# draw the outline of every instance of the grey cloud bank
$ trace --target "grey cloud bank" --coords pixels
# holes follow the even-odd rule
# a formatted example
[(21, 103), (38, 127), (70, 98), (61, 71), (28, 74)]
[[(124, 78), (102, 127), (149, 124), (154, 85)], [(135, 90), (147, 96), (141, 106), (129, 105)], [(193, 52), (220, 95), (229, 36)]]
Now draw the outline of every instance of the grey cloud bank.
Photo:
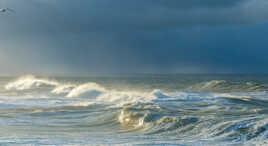
[(112, 1), (108, 0), (98, 0), (82, 1), (83, 0), (72, 1), (58, 0), (53, 2), (46, 0), (27, 1), (23, 0), (18, 2), (17, 0), (12, 0), (10, 3), (14, 5), (21, 14), (17, 16), (15, 20), (9, 20), (22, 23), (21, 27), (17, 28), (17, 31), (22, 28), (28, 31), (33, 31), (33, 33), (42, 32), (69, 32), (78, 33), (92, 31), (118, 31), (124, 29), (141, 29), (145, 30), (158, 29), (164, 29), (196, 26), (197, 25), (206, 25), (241, 24), (246, 24), (257, 23), (261, 21), (267, 20), (268, 16), (267, 8), (268, 2), (264, 0), (229, 0), (225, 1), (199, 0), (179, 1), (171, 0), (167, 1), (159, 0), (154, 1), (150, 0), (146, 1), (139, 0), (135, 1), (125, 0), (116, 0)]
[(1, 61), (0, 66), (5, 69), (0, 73), (5, 74), (12, 71), (17, 73), (62, 74), (121, 73), (236, 73), (267, 73), (268, 69), (264, 67), (268, 65), (266, 57), (268, 42), (266, 35), (268, 30), (267, 26), (268, 10), (268, 1), (262, 0), (189, 0), (185, 1), (169, 0), (138, 0), (134, 1), (126, 0), (95, 0), (85, 1), (81, 0), (73, 1), (59, 0), (55, 1), (49, 0), (9, 0), (2, 3), (5, 7), (11, 7), (16, 10), (16, 14), (0, 15), (0, 43)]

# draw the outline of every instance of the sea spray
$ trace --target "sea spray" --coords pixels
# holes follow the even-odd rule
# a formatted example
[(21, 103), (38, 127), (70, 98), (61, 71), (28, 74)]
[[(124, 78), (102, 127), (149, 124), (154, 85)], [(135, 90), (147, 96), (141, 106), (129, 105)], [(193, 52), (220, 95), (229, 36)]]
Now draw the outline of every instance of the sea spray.
[(28, 76), (23, 76), (12, 82), (9, 83), (4, 87), (8, 90), (25, 90), (29, 89), (38, 88), (42, 86), (51, 86), (53, 87), (59, 85), (59, 83), (58, 82), (46, 79), (36, 78), (35, 76), (31, 75), (26, 75)]
[[(237, 82), (237, 78), (231, 79), (222, 77), (217, 79), (213, 76), (203, 81), (203, 77), (185, 82), (185, 77), (179, 80), (171, 76), (159, 77), (158, 79), (152, 78), (146, 78), (140, 79), (128, 77), (123, 79), (119, 78), (59, 78), (55, 77), (51, 78), (29, 76), (25, 76), (15, 79), (3, 80), (3, 89), (6, 92), (0, 92), (0, 143), (6, 144), (15, 144), (40, 145), (49, 141), (53, 140), (53, 144), (64, 145), (67, 143), (77, 145), (87, 145), (102, 144), (110, 145), (114, 144), (133, 145), (216, 145), (266, 145), (268, 134), (268, 118), (267, 114), (268, 100), (268, 95), (266, 91), (267, 82), (251, 79), (247, 79)], [(167, 86), (171, 90), (165, 90)], [(146, 88), (146, 90), (140, 90), (140, 88)], [(122, 87), (132, 87), (131, 89)], [(123, 88), (118, 89), (118, 86)]]

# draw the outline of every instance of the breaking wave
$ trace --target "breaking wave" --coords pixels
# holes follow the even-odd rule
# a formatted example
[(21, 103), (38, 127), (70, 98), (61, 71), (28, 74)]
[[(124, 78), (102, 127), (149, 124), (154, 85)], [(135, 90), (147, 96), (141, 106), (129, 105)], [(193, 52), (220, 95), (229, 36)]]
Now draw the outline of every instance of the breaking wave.
[[(184, 138), (193, 140), (198, 139), (205, 139), (209, 140), (226, 142), (229, 145), (231, 140), (235, 144), (250, 144), (262, 142), (267, 138), (268, 132), (268, 118), (264, 116), (251, 117), (247, 115), (253, 115), (259, 112), (253, 109), (252, 110), (248, 109), (242, 110), (240, 106), (232, 111), (229, 111), (227, 107), (225, 108), (221, 106), (203, 111), (205, 109), (194, 110), (194, 109), (187, 111), (186, 109), (168, 110), (160, 106), (160, 107), (152, 105), (135, 105), (123, 108), (118, 115), (118, 120), (122, 127), (122, 131), (139, 131), (144, 133), (147, 135), (154, 135), (159, 136), (163, 135), (167, 136), (171, 136), (175, 138)], [(203, 145), (209, 145), (208, 143)]]
[(27, 75), (29, 76), (25, 76), (18, 78), (18, 79), (7, 84), (5, 87), (8, 90), (18, 90), (20, 91), (32, 89), (38, 89), (44, 87), (52, 94), (51, 96), (53, 97), (53, 94), (63, 96), (67, 98), (72, 98), (85, 99), (86, 101), (79, 102), (74, 105), (86, 105), (89, 101), (93, 103), (104, 104), (117, 105), (121, 106), (127, 104), (143, 102), (151, 102), (156, 99), (160, 98), (168, 98), (168, 95), (159, 90), (154, 90), (151, 92), (126, 91), (109, 90), (98, 84), (93, 82), (90, 82), (78, 85), (69, 83), (61, 83), (56, 81), (48, 80), (50, 79), (37, 78), (31, 75)]
[(8, 90), (26, 90), (30, 89), (43, 87), (47, 86), (52, 87), (58, 86), (59, 84), (58, 82), (46, 79), (41, 79), (34, 77), (36, 76), (30, 75), (26, 75), (28, 76), (24, 76), (19, 78), (15, 81), (9, 83), (4, 87)]
[(249, 82), (242, 84), (230, 83), (224, 80), (214, 80), (206, 82), (202, 82), (194, 85), (186, 89), (191, 91), (208, 92), (212, 92), (213, 94), (202, 94), (201, 97), (199, 93), (189, 92), (184, 92), (182, 91), (178, 92), (166, 93), (158, 89), (153, 90), (148, 92), (134, 91), (119, 91), (112, 89), (108, 89), (96, 83), (92, 82), (85, 83), (81, 84), (63, 83), (57, 82), (58, 81), (42, 78), (38, 78), (32, 75), (28, 75), (18, 78), (18, 79), (7, 84), (5, 87), (6, 90), (17, 90), (22, 91), (24, 90), (44, 88), (53, 95), (49, 96), (57, 95), (62, 96), (68, 98), (73, 98), (84, 99), (83, 101), (74, 103), (76, 105), (87, 105), (87, 103), (104, 104), (114, 105), (121, 106), (129, 104), (142, 103), (153, 103), (166, 101), (179, 100), (196, 101), (209, 100), (219, 98), (227, 98), (248, 100), (252, 96), (246, 95), (239, 95), (226, 93), (213, 93), (213, 92), (221, 91), (221, 92), (229, 90), (235, 91), (239, 89), (245, 89), (249, 91), (259, 91), (256, 89), (265, 89), (264, 86), (259, 85), (255, 83)]
[[(32, 125), (37, 124), (37, 127), (49, 125), (47, 128), (60, 128), (45, 132), (61, 131), (63, 126), (67, 127), (64, 132), (72, 133), (77, 129), (77, 135), (87, 133), (89, 131), (98, 131), (102, 136), (108, 133), (124, 135), (126, 133), (137, 134), (141, 137), (150, 138), (164, 141), (168, 138), (177, 141), (183, 140), (182, 144), (191, 145), (198, 143), (201, 145), (216, 145), (212, 142), (219, 142), (223, 145), (235, 144), (239, 145), (264, 143), (267, 139), (268, 135), (268, 115), (267, 117), (268, 105), (266, 87), (256, 83), (250, 82), (239, 83), (222, 80), (215, 80), (198, 83), (190, 87), (185, 87), (189, 90), (180, 90), (171, 92), (160, 89), (153, 89), (149, 91), (127, 90), (124, 91), (108, 88), (104, 85), (90, 81), (81, 83), (75, 82), (63, 82), (27, 75), (5, 84), (5, 90), (19, 91), (17, 96), (1, 96), (0, 101), (1, 115), (6, 118), (8, 117), (27, 118), (18, 120), (27, 123), (31, 119), (29, 123)], [(28, 94), (20, 94), (25, 89)], [(31, 94), (32, 89), (38, 91)], [(85, 129), (84, 133), (80, 131)], [(43, 89), (41, 93), (39, 89)], [(42, 121), (46, 121), (45, 125)]]
[(94, 96), (99, 96), (97, 95), (101, 94), (106, 91), (103, 87), (95, 83), (85, 83), (87, 84), (83, 84), (78, 86), (70, 91), (66, 97), (72, 98), (77, 97), (84, 98), (82, 97), (86, 98)]
[(77, 85), (69, 84), (61, 84), (63, 85), (59, 85), (54, 88), (51, 92), (51, 93), (58, 94), (66, 94), (73, 90), (76, 86)]

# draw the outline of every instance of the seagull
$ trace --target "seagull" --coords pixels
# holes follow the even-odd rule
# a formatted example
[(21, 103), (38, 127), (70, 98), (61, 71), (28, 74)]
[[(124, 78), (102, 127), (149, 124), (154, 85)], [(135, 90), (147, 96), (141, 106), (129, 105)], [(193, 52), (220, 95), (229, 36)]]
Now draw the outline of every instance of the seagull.
[(15, 11), (9, 8), (0, 8), (0, 13), (11, 12), (15, 12)]

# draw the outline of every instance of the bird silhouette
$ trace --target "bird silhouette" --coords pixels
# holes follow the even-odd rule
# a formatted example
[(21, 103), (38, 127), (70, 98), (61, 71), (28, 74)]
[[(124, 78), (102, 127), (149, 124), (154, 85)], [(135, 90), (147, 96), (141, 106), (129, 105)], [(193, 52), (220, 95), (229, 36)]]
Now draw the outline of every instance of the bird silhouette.
[(16, 12), (12, 9), (8, 8), (0, 8), (0, 13), (10, 12), (14, 12), (12, 13)]

